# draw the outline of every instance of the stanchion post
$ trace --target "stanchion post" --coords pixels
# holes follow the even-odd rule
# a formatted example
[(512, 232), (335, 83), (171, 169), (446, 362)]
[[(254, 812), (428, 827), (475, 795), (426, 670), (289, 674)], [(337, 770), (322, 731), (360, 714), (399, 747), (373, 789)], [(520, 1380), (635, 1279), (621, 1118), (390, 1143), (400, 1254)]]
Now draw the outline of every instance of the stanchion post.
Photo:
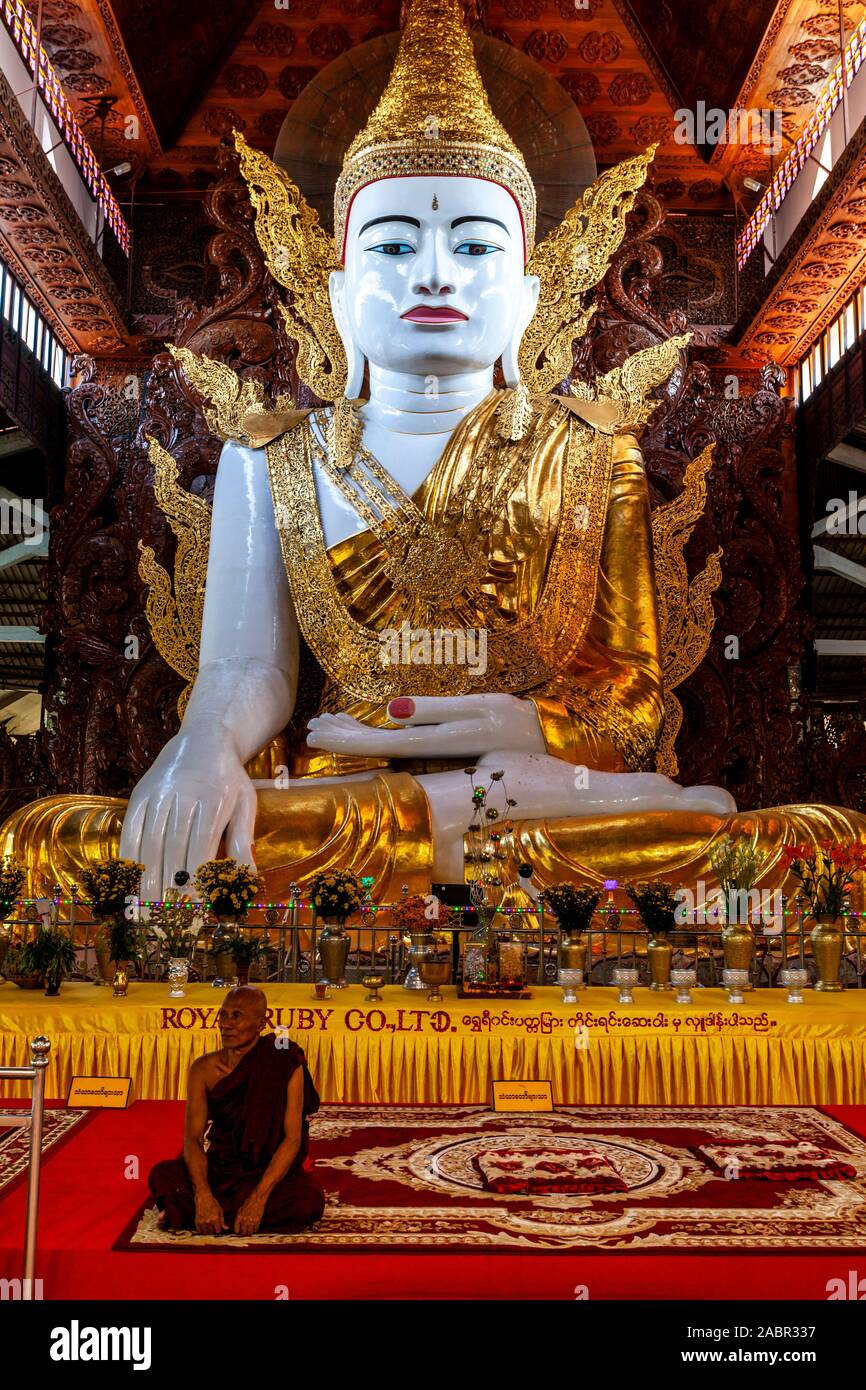
[[(299, 955), (299, 909), (300, 889), (297, 883), (292, 882), (289, 887), (291, 907), (290, 912), (290, 927), (292, 935), (292, 947), (291, 978), (293, 983), (298, 983)], [(315, 977), (314, 966), (311, 970), (311, 983)]]
[(31, 1064), (34, 1070), (31, 1110), (31, 1125), (26, 1210), (22, 1296), (26, 1300), (32, 1300), (34, 1285), (43, 1124), (45, 1080), (51, 1046), (50, 1041), (40, 1034), (31, 1041)]

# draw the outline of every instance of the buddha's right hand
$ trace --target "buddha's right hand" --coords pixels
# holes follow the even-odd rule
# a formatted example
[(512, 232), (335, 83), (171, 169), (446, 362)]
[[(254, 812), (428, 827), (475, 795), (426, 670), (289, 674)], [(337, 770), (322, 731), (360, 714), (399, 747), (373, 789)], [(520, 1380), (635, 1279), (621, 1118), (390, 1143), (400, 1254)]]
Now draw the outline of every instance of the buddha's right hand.
[(257, 797), (241, 759), (224, 727), (199, 723), (185, 728), (165, 745), (155, 762), (133, 790), (124, 819), (120, 856), (145, 863), (140, 896), (146, 900), (161, 899), (179, 870), (186, 870), (192, 877), (201, 864), (216, 857), (222, 835), (226, 835), (227, 855), (254, 867), (252, 847)]
[(197, 1232), (205, 1234), (220, 1234), (228, 1229), (221, 1206), (211, 1192), (195, 1194), (195, 1226)]

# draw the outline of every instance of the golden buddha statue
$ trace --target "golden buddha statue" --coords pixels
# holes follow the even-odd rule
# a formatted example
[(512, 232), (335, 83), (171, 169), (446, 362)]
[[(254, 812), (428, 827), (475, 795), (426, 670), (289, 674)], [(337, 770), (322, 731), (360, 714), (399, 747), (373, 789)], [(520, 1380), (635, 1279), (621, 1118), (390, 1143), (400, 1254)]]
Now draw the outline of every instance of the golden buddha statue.
[[(766, 879), (778, 884), (777, 864), (785, 843), (866, 837), (864, 818), (836, 808), (792, 807), (741, 813), (721, 788), (678, 786), (673, 746), (681, 714), (673, 689), (699, 662), (709, 642), (718, 556), (688, 589), (681, 549), (701, 507), (709, 451), (690, 467), (684, 496), (652, 517), (638, 438), (655, 404), (649, 396), (681, 360), (685, 336), (636, 354), (593, 384), (553, 392), (570, 374), (572, 345), (589, 324), (583, 294), (603, 278), (654, 150), (602, 174), (551, 234), (535, 246), (535, 191), (522, 155), (491, 111), (457, 0), (414, 0), (386, 92), (348, 151), (335, 191), (335, 236), (328, 236), (286, 172), (236, 137), (268, 269), (292, 296), (282, 312), (298, 346), (297, 373), (328, 406), (304, 411), (182, 348), (175, 355), (202, 398), (210, 426), (224, 441), (212, 509), (179, 489), (173, 460), (152, 440), (158, 497), (179, 537), (173, 587), (148, 550), (142, 556), (154, 636), (166, 660), (188, 678), (181, 726), (125, 804), (105, 797), (54, 797), (22, 808), (3, 827), (3, 850), (25, 856), (34, 889), (75, 880), (87, 859), (119, 849), (146, 864), (142, 896), (160, 898), (179, 868), (192, 872), (220, 849), (259, 867), (274, 901), (324, 867), (339, 865), (373, 877), (379, 902), (464, 878), (464, 834), (472, 811), (465, 765), (503, 774), (502, 840), (512, 863), (532, 863), (535, 882), (643, 878), (712, 883), (707, 852), (721, 835), (746, 833), (768, 852)], [(506, 387), (492, 385), (497, 361)]]

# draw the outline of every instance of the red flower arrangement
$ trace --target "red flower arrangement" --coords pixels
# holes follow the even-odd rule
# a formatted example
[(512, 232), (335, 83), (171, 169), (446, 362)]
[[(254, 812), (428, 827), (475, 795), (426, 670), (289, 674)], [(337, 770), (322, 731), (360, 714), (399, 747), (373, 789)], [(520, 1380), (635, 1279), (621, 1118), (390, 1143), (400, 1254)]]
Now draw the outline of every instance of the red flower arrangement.
[(790, 870), (798, 881), (812, 917), (827, 915), (838, 917), (846, 906), (845, 899), (857, 874), (866, 869), (866, 846), (858, 842), (840, 844), (827, 840), (816, 844), (786, 845), (782, 851), (783, 866)]

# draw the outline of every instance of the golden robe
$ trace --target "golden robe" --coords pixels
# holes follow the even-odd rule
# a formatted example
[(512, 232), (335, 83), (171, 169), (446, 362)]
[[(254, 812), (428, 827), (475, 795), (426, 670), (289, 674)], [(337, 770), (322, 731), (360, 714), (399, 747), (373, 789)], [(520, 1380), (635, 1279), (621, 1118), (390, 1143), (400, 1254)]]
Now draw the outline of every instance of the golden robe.
[[(299, 706), (289, 731), (249, 766), (252, 776), (265, 778), (276, 763), (288, 763), (292, 780), (288, 790), (259, 790), (255, 853), (272, 901), (287, 899), (292, 881), (303, 886), (315, 871), (337, 865), (374, 877), (377, 901), (395, 901), (404, 883), (413, 891), (428, 892), (434, 863), (430, 811), (416, 775), (467, 761), (386, 762), (311, 750), (306, 744), (306, 718), (321, 711), (346, 711), (366, 723), (387, 727), (387, 703), (394, 695), (506, 690), (534, 701), (550, 756), (602, 771), (646, 770), (661, 733), (664, 699), (648, 491), (638, 443), (632, 435), (604, 436), (551, 399), (537, 401), (529, 436), (518, 446), (499, 440), (495, 413), (502, 396), (494, 392), (457, 426), (441, 458), (413, 499), (431, 529), (451, 538), (455, 563), (479, 559), (479, 582), (437, 600), (402, 589), (388, 577), (389, 549), (370, 529), (325, 549), (318, 517), (306, 419), (267, 448), (272, 489), (279, 514), (294, 519), (281, 533), (284, 558), (303, 637)], [(763, 882), (779, 886), (778, 860), (786, 842), (866, 839), (866, 818), (838, 808), (792, 807), (742, 813), (726, 819), (683, 811), (520, 822), (518, 805), (514, 832), (505, 842), (517, 861), (531, 861), (539, 883), (658, 877), (685, 884), (714, 883), (707, 853), (718, 836), (747, 832), (769, 856)], [(83, 862), (117, 850), (124, 802), (107, 798), (63, 796), (32, 803), (12, 815), (0, 832), (3, 853), (19, 853), (29, 865), (32, 892), (76, 880)], [(381, 668), (376, 638), (405, 622), (413, 628), (484, 629), (488, 632), (488, 670), (476, 677), (453, 666)], [(371, 772), (369, 780), (336, 783), (319, 779)]]

